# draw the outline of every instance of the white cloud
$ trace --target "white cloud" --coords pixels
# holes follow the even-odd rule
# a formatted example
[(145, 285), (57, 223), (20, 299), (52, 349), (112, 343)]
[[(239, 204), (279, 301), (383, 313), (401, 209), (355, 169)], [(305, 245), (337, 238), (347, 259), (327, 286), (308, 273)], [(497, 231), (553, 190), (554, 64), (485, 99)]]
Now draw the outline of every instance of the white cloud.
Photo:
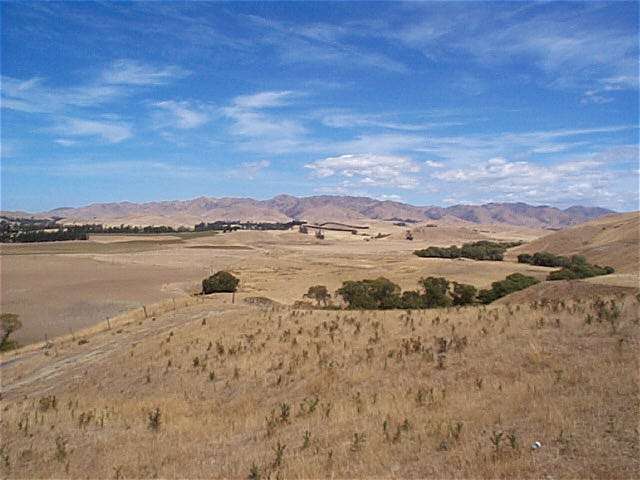
[(445, 163), (429, 160), (428, 159), (425, 163), (428, 167), (435, 168), (443, 168), (445, 167)]
[(229, 174), (230, 176), (242, 178), (247, 179), (253, 179), (264, 170), (270, 166), (270, 161), (264, 159), (259, 161), (249, 162), (244, 162), (240, 164), (239, 168), (230, 171)]
[(159, 109), (169, 114), (169, 117), (162, 115), (158, 119), (160, 126), (173, 126), (180, 129), (189, 129), (198, 127), (204, 124), (209, 120), (209, 116), (205, 113), (193, 107), (187, 102), (181, 102), (170, 100), (152, 104)]
[(435, 173), (432, 177), (446, 182), (450, 185), (448, 189), (452, 194), (475, 198), (485, 196), (489, 190), (496, 201), (522, 201), (539, 204), (569, 204), (573, 203), (610, 205), (623, 202), (628, 184), (625, 171), (605, 168), (604, 162), (609, 155), (607, 151), (600, 154), (577, 158), (554, 164), (540, 164), (527, 161), (511, 161), (501, 157), (493, 158), (481, 163)]
[(54, 141), (54, 142), (62, 146), (67, 147), (73, 146), (77, 144), (78, 142), (74, 140), (60, 138), (55, 140)]
[(297, 94), (291, 91), (266, 91), (248, 95), (242, 95), (237, 97), (233, 100), (233, 104), (237, 107), (244, 109), (259, 109), (282, 106), (288, 103), (291, 98), (297, 95)]
[(177, 66), (173, 65), (158, 67), (153, 66), (132, 60), (121, 59), (114, 62), (102, 72), (101, 78), (104, 83), (114, 84), (144, 86), (149, 85), (160, 85), (168, 83), (177, 78), (181, 78), (187, 76), (189, 72)]
[(361, 185), (372, 186), (389, 186), (409, 189), (417, 187), (418, 181), (412, 174), (420, 171), (420, 167), (409, 158), (400, 156), (369, 154), (353, 154), (334, 157), (330, 157), (307, 164), (305, 167), (311, 169), (315, 177), (324, 178), (338, 176)]
[(45, 86), (42, 78), (35, 77), (27, 80), (20, 80), (15, 78), (3, 76), (1, 79), (2, 83), (2, 108), (16, 110), (31, 113), (48, 113), (63, 110), (68, 107), (90, 107), (106, 103), (123, 94), (122, 90), (116, 86), (100, 85), (91, 85), (79, 87), (57, 88)]
[(243, 17), (250, 21), (253, 26), (261, 29), (261, 35), (255, 35), (263, 42), (275, 48), (283, 63), (308, 63), (331, 64), (350, 69), (361, 67), (373, 68), (394, 73), (407, 73), (409, 70), (405, 64), (387, 55), (364, 48), (349, 41), (349, 37), (358, 32), (352, 28), (327, 24), (310, 24), (304, 25), (281, 22), (252, 15), (247, 15)]
[(221, 109), (221, 114), (232, 121), (228, 131), (241, 140), (235, 145), (244, 150), (277, 153), (289, 153), (293, 151), (303, 151), (310, 148), (311, 142), (304, 137), (309, 132), (299, 119), (282, 112), (274, 113), (268, 109), (289, 105), (290, 99), (300, 94), (294, 92), (286, 91), (279, 92), (264, 92), (236, 97), (229, 106)]
[(88, 120), (76, 118), (63, 118), (59, 124), (51, 128), (50, 130), (60, 135), (76, 137), (98, 137), (110, 143), (118, 143), (132, 137), (132, 133), (131, 128), (127, 124), (110, 121), (104, 121)]

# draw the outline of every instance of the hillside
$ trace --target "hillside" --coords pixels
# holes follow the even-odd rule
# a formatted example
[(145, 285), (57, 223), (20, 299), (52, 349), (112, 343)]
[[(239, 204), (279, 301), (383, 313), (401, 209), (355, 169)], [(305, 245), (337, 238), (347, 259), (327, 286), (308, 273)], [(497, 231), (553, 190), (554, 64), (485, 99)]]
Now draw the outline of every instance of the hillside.
[(139, 204), (128, 202), (95, 204), (77, 208), (60, 208), (49, 211), (46, 215), (64, 217), (66, 221), (108, 223), (193, 225), (201, 221), (232, 220), (277, 222), (296, 219), (310, 221), (337, 221), (365, 219), (378, 220), (409, 220), (419, 222), (450, 217), (478, 224), (498, 223), (533, 228), (560, 228), (580, 223), (612, 212), (606, 209), (574, 206), (564, 210), (547, 206), (533, 206), (522, 203), (491, 203), (483, 205), (457, 205), (449, 207), (416, 206), (394, 201), (382, 201), (366, 197), (340, 196), (326, 196), (296, 197), (288, 195), (280, 195), (268, 200), (256, 200), (248, 198), (212, 198), (202, 197), (191, 200), (179, 201), (151, 202)]
[[(140, 310), (115, 323), (32, 348), (5, 355), (1, 364), (3, 380), (2, 449), (2, 478), (139, 478), (552, 478), (637, 478), (640, 472), (637, 424), (638, 400), (638, 300), (621, 289), (592, 289), (590, 298), (514, 302), (488, 307), (406, 312), (310, 311), (277, 306), (260, 309), (239, 296), (234, 306), (225, 295), (193, 300), (189, 306), (165, 313), (150, 310), (148, 319)], [(614, 319), (608, 312), (621, 311)]]
[(540, 251), (547, 251), (560, 255), (571, 255), (576, 254), (583, 255), (592, 263), (611, 266), (615, 268), (617, 273), (638, 273), (640, 269), (640, 211), (622, 214), (608, 215), (601, 218), (548, 235), (516, 248), (512, 249), (508, 252), (508, 257), (514, 259), (519, 253), (534, 253)]

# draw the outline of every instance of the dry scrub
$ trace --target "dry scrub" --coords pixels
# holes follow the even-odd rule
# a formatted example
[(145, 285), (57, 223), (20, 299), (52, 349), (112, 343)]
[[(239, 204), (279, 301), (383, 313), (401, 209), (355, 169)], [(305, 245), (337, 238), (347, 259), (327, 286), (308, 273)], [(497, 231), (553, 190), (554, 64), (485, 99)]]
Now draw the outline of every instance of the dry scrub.
[[(303, 311), (282, 307), (263, 309), (239, 305), (214, 318), (210, 306), (191, 307), (192, 321), (165, 331), (162, 316), (155, 321), (159, 333), (132, 344), (126, 342), (101, 362), (76, 365), (76, 374), (49, 385), (34, 383), (4, 396), (2, 406), (0, 460), (3, 478), (52, 477), (128, 478), (149, 477), (316, 478), (320, 477), (489, 478), (637, 478), (640, 474), (638, 460), (638, 299), (633, 295), (619, 294), (596, 299), (558, 300), (473, 308), (404, 312)], [(13, 364), (2, 369), (4, 385), (11, 385), (26, 371)], [(89, 352), (97, 340), (90, 336), (86, 345), (60, 345), (59, 356), (68, 350)], [(540, 441), (543, 448), (531, 450), (533, 441)]]

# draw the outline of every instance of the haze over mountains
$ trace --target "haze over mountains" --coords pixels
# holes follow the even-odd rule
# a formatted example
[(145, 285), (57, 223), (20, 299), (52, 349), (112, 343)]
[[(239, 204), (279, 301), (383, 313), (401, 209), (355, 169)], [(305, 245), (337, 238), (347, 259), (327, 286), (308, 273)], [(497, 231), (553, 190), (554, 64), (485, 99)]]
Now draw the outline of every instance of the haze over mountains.
[(106, 223), (156, 224), (193, 225), (202, 221), (214, 221), (218, 220), (280, 222), (295, 220), (317, 221), (369, 219), (374, 220), (408, 220), (417, 222), (442, 220), (461, 221), (476, 223), (502, 223), (512, 225), (543, 228), (560, 228), (581, 223), (613, 212), (605, 208), (573, 206), (564, 210), (549, 206), (534, 206), (523, 203), (490, 203), (482, 205), (456, 205), (448, 207), (426, 206), (415, 206), (395, 201), (373, 199), (366, 197), (340, 196), (323, 196), (297, 197), (289, 195), (280, 195), (268, 200), (257, 200), (249, 198), (218, 198), (200, 197), (192, 200), (139, 203), (126, 202), (112, 203), (99, 203), (77, 208), (58, 208), (44, 213), (48, 216), (62, 217), (67, 221), (80, 221)]

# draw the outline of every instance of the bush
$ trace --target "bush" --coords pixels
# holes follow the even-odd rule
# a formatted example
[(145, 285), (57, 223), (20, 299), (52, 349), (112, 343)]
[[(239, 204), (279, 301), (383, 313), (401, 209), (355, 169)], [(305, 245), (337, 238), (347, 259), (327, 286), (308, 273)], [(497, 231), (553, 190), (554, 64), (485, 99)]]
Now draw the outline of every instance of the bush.
[(478, 295), (478, 299), (483, 303), (488, 304), (506, 295), (529, 287), (540, 282), (532, 277), (523, 275), (519, 273), (515, 273), (507, 276), (504, 280), (491, 283), (493, 288), (489, 289), (481, 290)]
[(457, 246), (453, 245), (449, 247), (439, 247), (431, 246), (427, 248), (422, 250), (418, 250), (414, 251), (414, 254), (420, 257), (433, 258), (460, 258), (461, 254), (460, 250)]
[(425, 308), (446, 307), (452, 304), (452, 299), (448, 296), (449, 282), (445, 277), (428, 277), (420, 280), (419, 283), (424, 290), (424, 300)]
[(548, 280), (564, 280), (579, 279), (610, 274), (616, 271), (611, 267), (607, 266), (603, 267), (596, 265), (589, 264), (583, 256), (573, 255), (566, 266), (560, 270), (552, 272), (547, 277)]
[(336, 295), (341, 296), (348, 305), (349, 309), (384, 309), (397, 308), (401, 305), (400, 294), (400, 286), (383, 277), (376, 279), (370, 279), (358, 281), (349, 281), (343, 282), (343, 286), (336, 291)]
[(418, 291), (410, 290), (402, 293), (401, 300), (401, 308), (406, 309), (421, 309), (426, 308), (425, 306), (424, 297)]
[(220, 271), (202, 281), (202, 293), (207, 294), (222, 292), (235, 292), (240, 280), (228, 272), (224, 271)]
[(477, 290), (474, 286), (466, 284), (461, 284), (454, 281), (452, 294), (453, 300), (453, 304), (458, 306), (473, 304), (475, 300), (477, 294)]
[(447, 247), (436, 247), (432, 246), (425, 249), (414, 251), (414, 254), (420, 257), (437, 258), (458, 258), (463, 257), (478, 260), (485, 260), (502, 261), (504, 253), (507, 249), (521, 244), (523, 242), (495, 242), (483, 240), (471, 243), (466, 243), (460, 248), (454, 245)]
[(18, 318), (18, 315), (10, 313), (4, 313), (0, 315), (0, 351), (6, 351), (17, 347), (17, 344), (9, 338), (11, 334), (22, 327), (22, 325)]
[(326, 286), (320, 285), (309, 287), (307, 294), (302, 295), (306, 298), (310, 298), (316, 300), (318, 307), (322, 303), (325, 307), (328, 301), (331, 297)]
[(525, 254), (518, 255), (518, 262), (530, 264), (538, 266), (555, 267), (565, 267), (569, 265), (571, 260), (566, 257), (555, 255), (549, 252), (543, 251), (534, 253), (533, 255)]

